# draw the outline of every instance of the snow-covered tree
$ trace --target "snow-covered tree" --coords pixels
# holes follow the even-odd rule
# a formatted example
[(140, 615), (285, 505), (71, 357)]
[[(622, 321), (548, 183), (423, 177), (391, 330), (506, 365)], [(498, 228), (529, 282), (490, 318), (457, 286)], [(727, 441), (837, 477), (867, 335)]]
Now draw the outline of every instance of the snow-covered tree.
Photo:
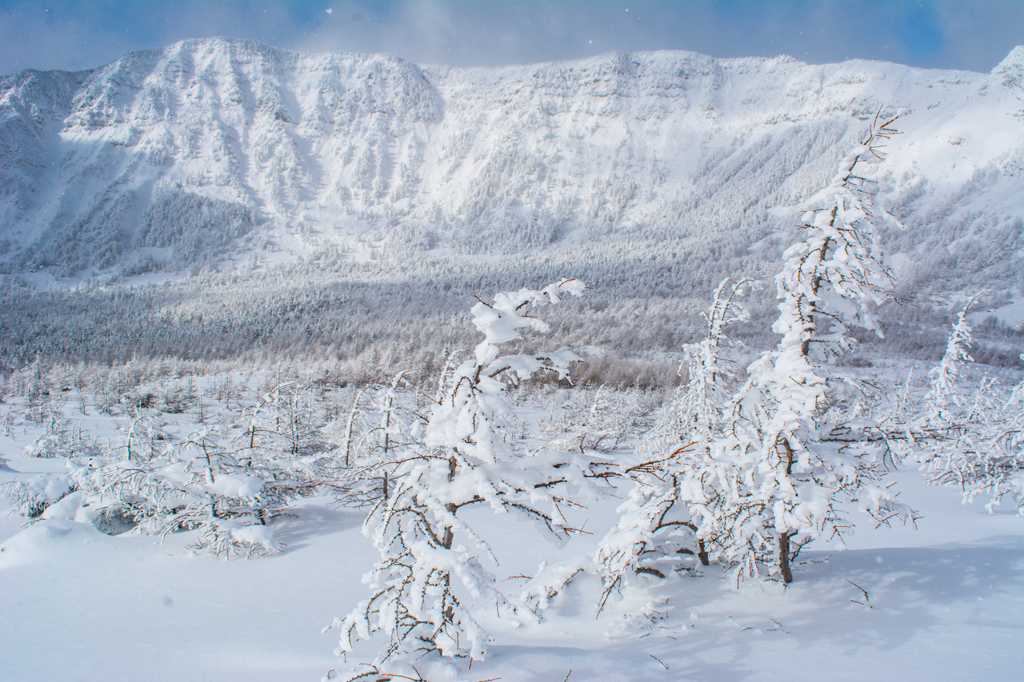
[(339, 502), (348, 506), (368, 506), (390, 496), (392, 472), (404, 452), (421, 437), (425, 419), (409, 406), (407, 372), (397, 373), (387, 386), (365, 386), (356, 392), (349, 410), (327, 427), (337, 445), (334, 459), (325, 479), (327, 485), (334, 493)]
[(843, 159), (830, 185), (812, 199), (812, 207), (803, 215), (802, 239), (785, 250), (783, 267), (776, 279), (779, 315), (772, 329), (782, 337), (775, 349), (765, 353), (748, 368), (749, 380), (735, 397), (725, 439), (717, 447), (720, 498), (708, 508), (720, 533), (715, 538), (725, 558), (737, 567), (737, 579), (757, 573), (760, 563), (786, 583), (793, 581), (791, 563), (801, 547), (812, 539), (836, 536), (845, 526), (837, 501), (844, 498), (856, 500), (860, 508), (881, 521), (906, 512), (888, 489), (876, 484), (878, 461), (872, 423), (834, 408), (836, 384), (848, 381), (832, 362), (854, 345), (849, 326), (881, 333), (873, 308), (887, 298), (891, 283), (875, 228), (886, 216), (872, 207), (872, 183), (861, 174), (865, 165), (881, 160), (883, 142), (895, 133), (888, 122), (873, 126), (867, 138)]
[(602, 384), (595, 390), (576, 390), (564, 395), (564, 404), (551, 407), (550, 417), (541, 425), (540, 434), (554, 449), (583, 453), (590, 451), (610, 452), (618, 448), (623, 441), (642, 432), (644, 419), (651, 410), (641, 403), (641, 397), (638, 389), (616, 390)]
[[(991, 433), (986, 450), (987, 456), (975, 472), (974, 480), (968, 492), (969, 500), (982, 493), (991, 496), (987, 508), (991, 514), (995, 505), (999, 504), (1004, 496), (1010, 497), (1019, 514), (1024, 515), (1024, 379), (1014, 387), (1009, 400), (1004, 404), (1002, 424)], [(1020, 358), (1024, 362), (1024, 353)]]
[(940, 362), (929, 372), (930, 388), (923, 401), (922, 412), (905, 427), (917, 450), (916, 455), (922, 470), (931, 482), (959, 486), (963, 492), (965, 504), (983, 494), (991, 497), (986, 507), (990, 512), (1008, 495), (1020, 513), (1024, 513), (1024, 382), (1016, 386), (1008, 396), (999, 396), (996, 380), (984, 376), (972, 392), (965, 391), (960, 365), (974, 361), (967, 351), (972, 341), (972, 329), (966, 317), (970, 302), (959, 313), (948, 337), (946, 350)]
[(929, 371), (930, 389), (923, 400), (927, 411), (925, 419), (928, 424), (941, 428), (956, 420), (954, 413), (964, 407), (961, 393), (960, 378), (960, 364), (973, 362), (973, 358), (969, 355), (968, 350), (973, 341), (973, 331), (965, 316), (973, 299), (959, 313), (948, 337), (946, 349), (940, 363)]
[(459, 515), (460, 509), (473, 504), (487, 504), (497, 513), (516, 512), (538, 521), (552, 532), (564, 535), (568, 530), (553, 484), (573, 474), (572, 467), (555, 468), (555, 462), (541, 454), (518, 453), (501, 435), (511, 413), (503, 396), (507, 381), (515, 383), (545, 369), (565, 378), (569, 363), (579, 358), (565, 348), (553, 352), (502, 355), (499, 346), (521, 338), (520, 330), (528, 328), (543, 333), (549, 326), (533, 315), (538, 307), (559, 302), (565, 295), (580, 296), (586, 287), (577, 280), (564, 280), (541, 289), (496, 294), (493, 303), (478, 302), (471, 310), (474, 326), (485, 336), (473, 355), (445, 377), (420, 441), (403, 448), (392, 478), (393, 491), (373, 508), (364, 527), (382, 558), (364, 578), (372, 594), (343, 619), (333, 622), (341, 631), (341, 651), (350, 651), (355, 641), (381, 631), (388, 641), (378, 660), (436, 651), (445, 656), (484, 658), (488, 636), (472, 616), (472, 599), (486, 597), (513, 615), (517, 610), (498, 590), (485, 564), (496, 562), (486, 542)]
[[(295, 457), (304, 457), (317, 454), (328, 448), (320, 432), (323, 422), (318, 413), (318, 406), (311, 390), (300, 386), (297, 381), (279, 382), (268, 390), (254, 403), (243, 408), (238, 424), (243, 429), (236, 441), (238, 451), (258, 451)], [(230, 396), (230, 388), (222, 385), (221, 391)]]
[(723, 330), (728, 323), (749, 319), (737, 300), (752, 283), (748, 280), (725, 279), (716, 289), (713, 301), (705, 316), (708, 333), (699, 343), (684, 345), (684, 363), (679, 372), (686, 370), (687, 383), (678, 388), (673, 399), (662, 408), (654, 427), (638, 444), (634, 461), (623, 473), (634, 481), (628, 500), (619, 507), (619, 522), (600, 543), (595, 564), (606, 586), (601, 601), (602, 606), (610, 593), (638, 572), (663, 577), (671, 573), (692, 568), (697, 560), (706, 566), (709, 562), (708, 542), (715, 536), (715, 515), (704, 513), (720, 495), (713, 474), (713, 442), (721, 436), (722, 413), (730, 397), (729, 388), (737, 381), (735, 364), (721, 356), (729, 341)]

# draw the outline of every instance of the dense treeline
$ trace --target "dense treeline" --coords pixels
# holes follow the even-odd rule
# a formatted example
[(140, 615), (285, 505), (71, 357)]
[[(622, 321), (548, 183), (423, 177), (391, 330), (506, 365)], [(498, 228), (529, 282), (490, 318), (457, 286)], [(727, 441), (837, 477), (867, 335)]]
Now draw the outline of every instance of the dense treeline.
[[(89, 284), (39, 291), (7, 281), (0, 299), (0, 369), (7, 372), (37, 360), (118, 364), (133, 358), (200, 360), (233, 360), (261, 366), (305, 358), (347, 363), (376, 379), (409, 366), (433, 366), (446, 348), (471, 348), (472, 333), (465, 324), (467, 304), (476, 295), (505, 286), (554, 279), (556, 271), (571, 269), (595, 288), (579, 306), (552, 312), (555, 342), (590, 349), (607, 372), (619, 361), (659, 358), (702, 334), (699, 313), (712, 293), (718, 272), (734, 260), (723, 255), (721, 243), (689, 258), (634, 259), (601, 265), (565, 257), (520, 261), (502, 260), (484, 267), (454, 258), (435, 257), (405, 269), (399, 259), (386, 259), (357, 267), (340, 258), (295, 265), (223, 274), (214, 272), (164, 284)], [(882, 311), (886, 340), (866, 339), (876, 353), (922, 360), (934, 359), (944, 343), (944, 329), (952, 317), (946, 305), (918, 302), (886, 305)], [(1024, 334), (990, 319), (977, 325), (976, 360), (991, 364), (1016, 367), (1016, 353)], [(763, 331), (774, 314), (774, 301), (757, 293), (750, 303), (752, 321), (734, 334), (756, 350), (768, 347), (774, 340)], [(979, 307), (1001, 302), (1002, 292), (984, 295)], [(770, 282), (771, 274), (752, 267), (752, 278)], [(604, 378), (614, 383), (628, 385), (625, 374)]]

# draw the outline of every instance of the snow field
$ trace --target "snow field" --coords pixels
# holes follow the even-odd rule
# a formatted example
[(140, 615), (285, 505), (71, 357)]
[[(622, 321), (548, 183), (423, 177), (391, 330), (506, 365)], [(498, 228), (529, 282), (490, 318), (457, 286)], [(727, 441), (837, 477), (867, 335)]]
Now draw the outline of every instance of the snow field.
[[(964, 506), (955, 488), (926, 486), (917, 471), (907, 468), (891, 476), (905, 501), (921, 514), (916, 527), (873, 528), (868, 518), (850, 511), (857, 530), (846, 537), (846, 550), (821, 541), (801, 553), (792, 584), (745, 582), (737, 591), (718, 566), (705, 567), (703, 577), (681, 575), (664, 581), (647, 576), (612, 599), (599, 618), (594, 618), (601, 582), (587, 575), (554, 600), (541, 625), (515, 627), (482, 604), (474, 614), (494, 638), (487, 660), (472, 664), (423, 658), (415, 666), (428, 680), (504, 681), (572, 680), (704, 680), (1017, 679), (1024, 659), (1024, 520), (1005, 507), (987, 515), (982, 501)], [(345, 662), (333, 655), (337, 634), (319, 631), (367, 596), (360, 579), (378, 557), (360, 530), (362, 511), (338, 509), (331, 498), (302, 500), (291, 516), (271, 523), (284, 553), (271, 557), (225, 560), (189, 550), (196, 532), (173, 533), (164, 539), (129, 534), (111, 537), (68, 519), (48, 518), (21, 530), (24, 519), (0, 518), (0, 678), (14, 682), (49, 678), (75, 680), (316, 680), (334, 669), (344, 677), (356, 662), (373, 660), (378, 642), (360, 642)], [(615, 510), (628, 489), (621, 486), (611, 496), (568, 512), (570, 522), (591, 533), (573, 537), (560, 548), (513, 514), (495, 515), (486, 507), (466, 508), (465, 520), (484, 537), (496, 555), (498, 587), (514, 598), (524, 581), (511, 576), (533, 575), (542, 560), (554, 564), (592, 551), (617, 518)], [(6, 434), (0, 434), (0, 452), (9, 462), (0, 482), (62, 469), (62, 460), (23, 457), (20, 451), (41, 434), (41, 428), (16, 419)], [(531, 434), (551, 411), (541, 393), (528, 400), (517, 400), (516, 414)], [(86, 420), (94, 437), (114, 436), (114, 417), (98, 416), (91, 405)], [(15, 399), (0, 406), (0, 420), (20, 407)], [(631, 448), (627, 445), (604, 456), (621, 457)], [(208, 404), (211, 419), (225, 413)]]

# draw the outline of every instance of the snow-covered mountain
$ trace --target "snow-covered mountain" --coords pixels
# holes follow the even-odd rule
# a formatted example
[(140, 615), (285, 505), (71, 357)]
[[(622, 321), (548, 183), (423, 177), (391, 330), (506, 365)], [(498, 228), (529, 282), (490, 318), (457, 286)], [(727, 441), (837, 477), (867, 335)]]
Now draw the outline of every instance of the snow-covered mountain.
[(346, 279), (361, 273), (402, 282), (517, 274), (498, 288), (533, 282), (532, 273), (573, 273), (606, 290), (627, 294), (702, 298), (724, 273), (769, 277), (795, 223), (794, 208), (833, 174), (836, 162), (867, 129), (875, 115), (902, 114), (887, 160), (876, 167), (880, 203), (906, 226), (885, 236), (906, 296), (945, 302), (987, 285), (993, 306), (1019, 301), (1024, 282), (1024, 48), (1018, 46), (991, 74), (916, 69), (888, 63), (859, 61), (817, 66), (781, 58), (719, 60), (687, 52), (615, 53), (573, 62), (481, 69), (418, 66), (387, 55), (295, 54), (245, 40), (185, 40), (162, 50), (134, 53), (92, 72), (26, 72), (0, 78), (0, 273), (73, 279), (233, 266), (249, 274), (283, 261), (301, 269), (312, 262)]

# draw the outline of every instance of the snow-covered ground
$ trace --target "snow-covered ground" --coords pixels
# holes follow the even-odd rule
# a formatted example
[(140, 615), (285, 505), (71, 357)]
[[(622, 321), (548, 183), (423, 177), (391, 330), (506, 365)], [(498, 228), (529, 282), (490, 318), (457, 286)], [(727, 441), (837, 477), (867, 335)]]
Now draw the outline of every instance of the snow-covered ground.
[[(843, 549), (819, 544), (802, 553), (793, 584), (745, 582), (737, 591), (722, 570), (711, 565), (702, 577), (650, 578), (642, 587), (630, 587), (595, 618), (598, 580), (585, 575), (558, 597), (542, 625), (516, 628), (484, 608), (477, 616), (494, 638), (487, 660), (471, 665), (426, 657), (415, 668), (430, 681), (703, 680), (1020, 679), (1024, 656), (1024, 519), (1007, 507), (989, 516), (981, 503), (963, 506), (957, 489), (926, 486), (917, 470), (907, 469), (892, 475), (904, 499), (922, 514), (915, 527), (873, 528), (869, 519), (850, 515), (858, 523)], [(25, 529), (21, 518), (0, 513), (0, 678), (6, 682), (45, 680), (317, 680), (334, 670), (345, 680), (358, 662), (373, 660), (378, 642), (361, 642), (346, 662), (333, 654), (338, 635), (320, 630), (368, 595), (360, 580), (378, 556), (361, 532), (362, 512), (337, 508), (330, 498), (305, 499), (292, 517), (274, 522), (277, 537), (287, 545), (283, 554), (264, 558), (224, 560), (188, 549), (195, 532), (172, 534), (163, 539), (136, 535), (110, 536), (60, 516), (59, 508)], [(612, 495), (575, 512), (587, 532), (560, 547), (543, 540), (532, 525), (476, 508), (466, 519), (487, 537), (499, 561), (499, 586), (515, 597), (522, 574), (532, 574), (541, 561), (558, 562), (593, 549), (614, 520), (618, 500)], [(62, 461), (21, 456), (41, 428), (17, 421), (0, 438), (0, 454), (9, 461), (0, 482), (63, 469)], [(95, 417), (90, 423), (94, 437), (114, 428), (113, 418)], [(625, 617), (643, 610), (654, 618)], [(11, 410), (11, 403), (0, 405), (0, 418)]]

